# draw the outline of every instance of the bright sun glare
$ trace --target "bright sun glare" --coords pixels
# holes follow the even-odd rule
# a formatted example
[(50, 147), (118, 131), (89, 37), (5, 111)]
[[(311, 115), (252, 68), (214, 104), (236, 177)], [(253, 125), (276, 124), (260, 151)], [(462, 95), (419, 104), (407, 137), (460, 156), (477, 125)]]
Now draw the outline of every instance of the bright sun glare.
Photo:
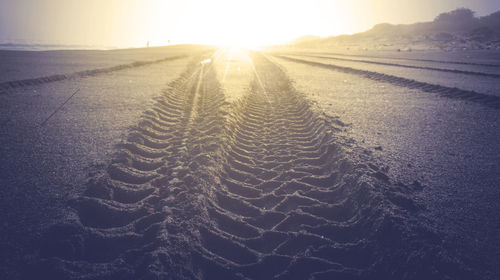
[[(81, 1), (53, 0), (37, 1), (33, 0), (11, 1), (0, 1), (0, 39), (4, 42), (19, 42), (24, 43), (75, 45), (105, 47), (144, 47), (149, 41), (151, 47), (172, 44), (206, 44), (243, 47), (252, 47), (287, 43), (305, 35), (327, 36), (363, 32), (382, 22), (397, 23), (409, 23), (432, 20), (434, 16), (445, 9), (443, 5), (429, 5), (416, 1), (381, 0), (377, 1), (363, 0), (89, 0)], [(452, 1), (444, 1), (450, 5)]]
[[(245, 47), (249, 48), (267, 45), (285, 43), (304, 34), (316, 33), (316, 35), (326, 35), (331, 29), (318, 30), (318, 26), (328, 27), (318, 15), (316, 11), (310, 10), (302, 2), (294, 1), (269, 1), (257, 0), (253, 1), (219, 0), (207, 1), (189, 0), (182, 4), (184, 12), (176, 24), (175, 34), (170, 34), (179, 42), (187, 42), (209, 44), (236, 47)], [(164, 41), (165, 33), (165, 26), (154, 21), (148, 28), (152, 29), (151, 36), (153, 41), (160, 42)], [(170, 2), (158, 2), (157, 10), (168, 10)]]
[(261, 6), (257, 2), (252, 4), (248, 2), (223, 0), (221, 1), (197, 1), (197, 5), (202, 6), (194, 11), (194, 20), (186, 26), (190, 34), (195, 34), (202, 43), (212, 44), (236, 47), (253, 47), (269, 43), (269, 36), (272, 32), (269, 27), (267, 35), (263, 25), (262, 16), (266, 13), (261, 10)]
[[(122, 47), (143, 46), (149, 41), (151, 46), (186, 43), (219, 45), (235, 47), (253, 47), (286, 43), (304, 35), (330, 36), (361, 29), (357, 25), (363, 21), (350, 15), (359, 8), (351, 1), (358, 3), (363, 0), (226, 0), (98, 0), (75, 1), (51, 0), (52, 5), (41, 5), (42, 12), (35, 9), (34, 5), (30, 5), (31, 13), (23, 23), (28, 24), (32, 18), (33, 29), (29, 32), (37, 35), (39, 40), (54, 41), (72, 44), (116, 46)], [(61, 22), (68, 23), (68, 26), (60, 24)]]

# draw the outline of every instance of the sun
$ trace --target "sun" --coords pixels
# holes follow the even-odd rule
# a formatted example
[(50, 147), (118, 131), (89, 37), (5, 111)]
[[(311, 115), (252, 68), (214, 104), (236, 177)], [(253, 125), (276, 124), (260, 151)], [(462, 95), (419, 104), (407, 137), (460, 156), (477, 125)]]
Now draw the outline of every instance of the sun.
[(231, 47), (254, 47), (264, 45), (269, 43), (261, 22), (255, 19), (263, 12), (259, 12), (259, 6), (250, 2), (232, 1), (214, 1), (216, 2), (205, 1), (209, 4), (200, 9), (193, 22), (195, 26), (191, 32), (198, 33), (198, 38), (203, 42), (209, 44)]
[[(150, 23), (147, 28), (150, 37), (156, 42), (170, 38), (176, 43), (190, 43), (216, 45), (228, 47), (250, 48), (287, 43), (305, 34), (316, 35), (323, 35), (332, 28), (323, 21), (312, 5), (306, 5), (308, 1), (280, 0), (255, 0), (251, 1), (243, 0), (213, 0), (209, 1), (195, 0), (187, 0), (180, 2), (175, 2), (164, 0), (155, 0), (156, 6), (148, 5), (148, 19)], [(174, 15), (162, 16), (164, 12), (174, 9), (173, 4), (178, 12)]]
[[(154, 37), (162, 38), (166, 29), (175, 30), (174, 34), (167, 35), (174, 38), (175, 42), (208, 44), (228, 47), (251, 48), (288, 42), (300, 33), (299, 27), (304, 26), (304, 21), (292, 21), (284, 17), (291, 17), (290, 5), (278, 4), (283, 1), (278, 2), (258, 0), (253, 1), (225, 0), (199, 1), (195, 0), (185, 0), (182, 12), (178, 17), (175, 26), (166, 27), (162, 24), (155, 24), (150, 26)], [(157, 10), (168, 10), (170, 4), (166, 3)], [(297, 22), (297, 26), (295, 26), (289, 22)], [(287, 13), (283, 12), (286, 5)]]

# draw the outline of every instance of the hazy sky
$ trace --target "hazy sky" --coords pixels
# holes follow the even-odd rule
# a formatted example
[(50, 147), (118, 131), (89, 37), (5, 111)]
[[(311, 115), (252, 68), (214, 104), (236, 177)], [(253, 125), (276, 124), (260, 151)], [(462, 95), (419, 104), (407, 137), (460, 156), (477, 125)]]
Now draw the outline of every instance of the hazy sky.
[(440, 13), (463, 7), (469, 8), (475, 11), (481, 16), (500, 10), (500, 0), (326, 0), (306, 0), (300, 1), (286, 0), (190, 0), (0, 0), (0, 42), (91, 45), (106, 46), (142, 46), (150, 39), (152, 45), (161, 45), (170, 40), (174, 43), (200, 43), (253, 45), (282, 43), (306, 34), (325, 36), (353, 33), (364, 31), (381, 22), (398, 23), (410, 23), (431, 20)]

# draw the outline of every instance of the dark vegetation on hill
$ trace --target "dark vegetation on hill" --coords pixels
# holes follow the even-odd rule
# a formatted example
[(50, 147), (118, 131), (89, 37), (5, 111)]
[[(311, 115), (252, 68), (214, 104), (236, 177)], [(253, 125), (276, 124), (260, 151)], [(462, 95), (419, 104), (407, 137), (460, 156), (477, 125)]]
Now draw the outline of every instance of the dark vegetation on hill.
[(471, 9), (461, 8), (449, 12), (440, 14), (431, 22), (426, 22), (410, 24), (400, 24), (396, 25), (387, 23), (378, 24), (368, 31), (351, 35), (343, 35), (324, 38), (317, 38), (305, 36), (298, 40), (290, 44), (291, 46), (313, 48), (318, 47), (353, 49), (395, 49), (399, 50), (426, 49), (440, 49), (448, 51), (459, 50), (500, 49), (500, 10), (485, 17), (476, 17)]

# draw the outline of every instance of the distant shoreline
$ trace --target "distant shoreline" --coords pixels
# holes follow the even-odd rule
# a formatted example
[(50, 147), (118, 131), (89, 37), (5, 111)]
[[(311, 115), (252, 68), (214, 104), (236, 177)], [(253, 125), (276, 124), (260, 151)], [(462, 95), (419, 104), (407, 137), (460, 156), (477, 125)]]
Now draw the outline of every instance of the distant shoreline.
[(62, 50), (106, 50), (121, 49), (121, 47), (105, 46), (97, 46), (75, 45), (71, 45), (49, 44), (27, 44), (5, 43), (0, 43), (0, 50), (26, 51), (39, 51)]

